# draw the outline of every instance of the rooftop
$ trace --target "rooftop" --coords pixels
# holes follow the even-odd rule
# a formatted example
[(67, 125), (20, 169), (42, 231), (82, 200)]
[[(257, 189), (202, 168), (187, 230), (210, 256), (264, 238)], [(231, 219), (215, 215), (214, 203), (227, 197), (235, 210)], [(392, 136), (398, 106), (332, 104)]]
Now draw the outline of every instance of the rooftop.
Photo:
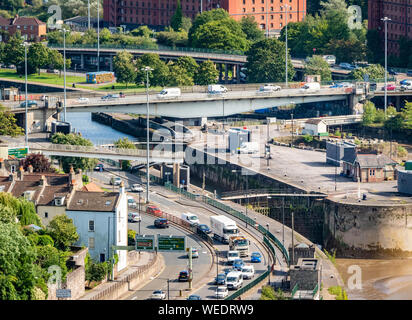
[(347, 163), (354, 164), (355, 162), (359, 163), (360, 167), (363, 168), (382, 168), (386, 166), (387, 165), (396, 165), (397, 163), (393, 160), (384, 154), (347, 154), (349, 155), (345, 155), (342, 161)]
[(74, 211), (86, 211), (109, 212), (114, 212), (118, 201), (119, 196), (119, 192), (98, 192), (80, 191), (76, 191), (72, 199), (68, 205), (67, 210)]
[(325, 123), (322, 119), (308, 119), (305, 123), (309, 124), (313, 124), (316, 125), (322, 122)]

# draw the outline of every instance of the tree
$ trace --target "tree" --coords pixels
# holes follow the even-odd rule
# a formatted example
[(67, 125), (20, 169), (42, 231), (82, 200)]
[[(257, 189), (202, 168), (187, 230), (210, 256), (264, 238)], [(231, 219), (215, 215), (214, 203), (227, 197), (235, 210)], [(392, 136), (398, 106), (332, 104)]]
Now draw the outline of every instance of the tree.
[(385, 119), (385, 113), (383, 109), (377, 109), (376, 112), (374, 120), (374, 123), (384, 123)]
[(192, 38), (193, 40), (193, 35), (197, 30), (198, 28), (207, 23), (213, 21), (217, 21), (223, 19), (229, 18), (230, 17), (228, 13), (228, 12), (221, 8), (218, 9), (215, 9), (207, 11), (202, 12), (201, 14), (197, 15), (189, 31), (188, 40), (189, 38), (189, 44), (192, 48), (193, 47)]
[(62, 273), (62, 280), (64, 279), (68, 271), (66, 264), (67, 257), (67, 253), (60, 251), (56, 248), (49, 245), (43, 246), (37, 246), (37, 256), (36, 263), (43, 269), (47, 270), (50, 266), (55, 265), (60, 266)]
[[(34, 205), (34, 203), (30, 201), (23, 198), (18, 199), (12, 196), (11, 194), (2, 192), (0, 195), (0, 205), (7, 209), (1, 213), (3, 217), (2, 221), (7, 221), (7, 220), (3, 219), (8, 216), (8, 222), (16, 222), (16, 217), (22, 227), (27, 225), (34, 224), (41, 227), (42, 225), (41, 221), (39, 217), (36, 212)], [(10, 211), (13, 213), (10, 215)]]
[[(254, 43), (247, 53), (247, 61), (246, 67), (248, 71), (248, 77), (250, 82), (280, 82), (285, 80), (285, 44), (276, 39), (272, 38), (270, 39), (265, 39)], [(290, 54), (288, 57), (288, 79), (291, 81), (295, 73), (294, 68), (292, 64)]]
[(261, 295), (260, 300), (287, 300), (287, 299), (284, 294), (280, 289), (280, 287), (276, 292), (273, 287), (268, 285), (262, 287), (262, 291)]
[(350, 30), (348, 25), (348, 21), (349, 15), (347, 9), (347, 3), (343, 0), (330, 0), (326, 1), (321, 1), (320, 4), (322, 6), (321, 15), (328, 21), (328, 25), (327, 36), (331, 39), (348, 40), (350, 36)]
[(7, 65), (13, 65), (17, 66), (23, 63), (24, 63), (25, 50), (23, 44), (23, 39), (16, 34), (13, 36), (11, 36), (7, 43), (6, 43), (4, 47), (4, 51), (3, 62)]
[(412, 40), (404, 36), (403, 36), (398, 39), (399, 46), (399, 50), (400, 66), (407, 68), (408, 67), (412, 67)]
[(153, 71), (149, 71), (149, 81), (150, 85), (155, 86), (166, 86), (168, 83), (169, 69), (165, 63), (161, 59), (160, 61), (159, 55), (150, 53), (149, 54), (145, 54), (140, 57), (136, 62), (137, 75), (135, 81), (138, 84), (142, 83), (146, 83), (146, 75), (145, 71), (140, 70), (147, 66), (148, 66), (154, 69)]
[(132, 230), (133, 229), (128, 229), (128, 246), (134, 246), (135, 244), (136, 231)]
[(384, 50), (382, 50), (382, 40), (380, 35), (378, 31), (373, 29), (369, 30), (368, 30), (366, 38), (367, 38), (367, 58), (369, 62), (380, 63), (384, 62)]
[(240, 23), (242, 30), (246, 35), (247, 40), (254, 42), (257, 41), (262, 40), (264, 37), (264, 31), (259, 28), (258, 24), (255, 20), (254, 16), (245, 16), (241, 19)]
[(149, 38), (152, 33), (152, 32), (146, 25), (142, 25), (135, 29), (130, 32), (133, 36), (139, 36)]
[(169, 28), (172, 30), (168, 30), (156, 33), (156, 37), (158, 44), (160, 44), (173, 47), (186, 47), (188, 43), (188, 36), (187, 32), (183, 30), (176, 33), (173, 29)]
[(181, 30), (184, 30), (186, 33), (189, 32), (190, 29), (192, 25), (192, 20), (188, 17), (183, 16), (182, 21)]
[(132, 61), (133, 57), (129, 52), (124, 51), (117, 53), (113, 60), (113, 67), (116, 77), (116, 81), (120, 83), (125, 83), (127, 88), (129, 83), (133, 83), (136, 77), (135, 68)]
[(0, 104), (0, 135), (10, 136), (15, 137), (21, 135), (23, 135), (23, 129), (16, 124), (16, 119), (14, 114), (10, 112), (6, 111), (4, 111), (4, 107)]
[(66, 214), (61, 214), (63, 215), (58, 215), (53, 218), (50, 222), (47, 228), (47, 232), (53, 239), (55, 243), (56, 248), (61, 250), (66, 251), (70, 245), (74, 244), (80, 238), (76, 231), (76, 228), (73, 223), (73, 220), (69, 218)]
[[(136, 146), (126, 137), (124, 138), (119, 138), (116, 142), (115, 140), (114, 145), (116, 148), (125, 149), (136, 149)], [(121, 164), (122, 170), (127, 170), (131, 165), (131, 161), (127, 160), (121, 160)]]
[[(59, 76), (61, 77), (62, 70), (64, 69), (64, 58), (62, 54), (56, 50), (48, 48), (48, 59), (47, 64), (50, 69), (56, 69), (60, 71), (60, 75)], [(66, 69), (70, 68), (71, 64), (71, 59), (66, 58)]]
[(86, 274), (85, 278), (88, 282), (89, 287), (90, 286), (90, 282), (94, 281), (98, 282), (103, 280), (106, 276), (107, 272), (107, 266), (106, 262), (100, 263), (91, 262), (86, 270)]
[(384, 126), (387, 130), (399, 131), (404, 128), (405, 118), (404, 114), (400, 113), (393, 117), (392, 117), (385, 121)]
[(195, 74), (194, 78), (194, 82), (198, 85), (204, 85), (213, 84), (217, 83), (219, 73), (215, 66), (213, 62), (209, 60), (208, 60), (206, 61), (205, 61), (200, 64), (198, 69)]
[(405, 106), (404, 107), (401, 112), (401, 113), (405, 120), (404, 127), (406, 127), (408, 129), (412, 129), (412, 102), (406, 102)]
[[(60, 161), (62, 167), (65, 172), (69, 172), (71, 166), (75, 169), (80, 169), (84, 171), (91, 169), (97, 165), (98, 161), (97, 159), (82, 158), (78, 157), (73, 157), (55, 156), (54, 158)], [(91, 147), (94, 144), (89, 140), (84, 138), (79, 134), (71, 133), (66, 135), (62, 133), (55, 133), (51, 138), (51, 142), (55, 144), (63, 144), (72, 145), (87, 146)]]
[(364, 81), (364, 75), (368, 75), (370, 80), (374, 79), (375, 80), (379, 79), (383, 79), (385, 75), (385, 70), (381, 65), (377, 64), (372, 64), (374, 65), (368, 65), (370, 66), (364, 68), (360, 68), (352, 70), (351, 75), (354, 79)]
[(4, 0), (0, 2), (1, 6), (0, 7), (5, 10), (13, 12), (15, 12), (20, 9), (23, 8), (25, 3), (24, 0), (8, 0), (4, 1)]
[(351, 63), (358, 61), (363, 61), (366, 57), (366, 45), (358, 40), (356, 39), (343, 40), (337, 39), (332, 39), (326, 46), (326, 50), (331, 53), (335, 55), (338, 61), (343, 61)]
[(397, 112), (396, 108), (392, 106), (388, 106), (387, 109), (387, 117), (389, 118), (394, 116), (398, 113)]
[(31, 44), (30, 46), (27, 53), (27, 61), (28, 65), (30, 65), (32, 69), (34, 69), (39, 72), (38, 73), (40, 76), (40, 68), (45, 66), (47, 64), (49, 55), (48, 48), (43, 45), (45, 44), (38, 42)]
[(322, 81), (330, 81), (332, 80), (332, 76), (330, 68), (328, 63), (320, 56), (312, 56), (309, 60), (305, 65), (305, 69), (304, 71), (305, 75), (320, 75)]
[(376, 113), (376, 108), (374, 104), (372, 102), (368, 101), (364, 104), (363, 109), (364, 109), (363, 113), (362, 122), (364, 125), (368, 125), (373, 123), (375, 119)]
[(34, 265), (36, 254), (34, 246), (30, 242), (21, 232), (17, 224), (13, 223), (6, 223), (0, 222), (0, 300), (30, 300), (32, 297), (32, 290), (35, 284)]
[(248, 49), (249, 45), (248, 41), (246, 39), (246, 34), (242, 30), (239, 23), (232, 18), (227, 18), (215, 21), (211, 21), (202, 25), (193, 33), (191, 43), (192, 46), (198, 48), (204, 48), (226, 50), (235, 50), (244, 52)]
[(169, 85), (172, 86), (193, 86), (194, 84), (193, 78), (185, 69), (180, 66), (176, 64), (171, 64), (169, 67), (169, 71), (170, 75), (169, 79)]
[(198, 63), (192, 57), (188, 56), (185, 56), (178, 58), (178, 60), (174, 63), (185, 70), (185, 74), (186, 73), (191, 77), (193, 78), (196, 72), (199, 67)]
[(52, 172), (51, 168), (51, 164), (48, 158), (42, 154), (38, 153), (31, 153), (26, 156), (20, 163), (20, 164), (26, 172), (27, 171), (29, 166), (31, 165), (33, 169), (33, 172)]
[(171, 27), (174, 29), (172, 30), (178, 31), (182, 28), (183, 18), (182, 8), (181, 5), (180, 0), (177, 0), (177, 5), (176, 10), (174, 14), (171, 18)]

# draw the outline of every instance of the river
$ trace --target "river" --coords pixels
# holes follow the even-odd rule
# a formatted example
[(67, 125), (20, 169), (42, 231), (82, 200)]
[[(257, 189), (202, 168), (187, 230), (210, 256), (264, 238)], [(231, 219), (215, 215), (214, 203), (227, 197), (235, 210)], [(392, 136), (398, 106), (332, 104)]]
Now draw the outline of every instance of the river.
[(136, 140), (136, 138), (130, 135), (125, 134), (114, 129), (110, 127), (91, 120), (91, 113), (77, 112), (67, 112), (67, 121), (72, 124), (72, 130), (82, 133), (82, 136), (92, 141), (96, 145), (113, 143), (117, 139), (126, 137), (130, 140)]

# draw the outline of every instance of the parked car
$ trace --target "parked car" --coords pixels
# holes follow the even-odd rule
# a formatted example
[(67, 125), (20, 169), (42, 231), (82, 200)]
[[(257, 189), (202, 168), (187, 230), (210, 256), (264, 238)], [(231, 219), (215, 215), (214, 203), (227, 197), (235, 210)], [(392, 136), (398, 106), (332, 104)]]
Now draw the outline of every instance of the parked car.
[(236, 259), (233, 263), (233, 268), (239, 271), (241, 271), (244, 266), (244, 263), (242, 259)]
[(127, 198), (128, 202), (128, 207), (135, 208), (137, 207), (137, 204), (133, 197), (129, 197)]
[(189, 281), (189, 272), (187, 271), (182, 271), (179, 273), (178, 280), (179, 281)]
[[(192, 248), (192, 258), (198, 258), (199, 256), (199, 254), (198, 249), (194, 248)], [(187, 257), (189, 257), (189, 253), (188, 252)]]
[(253, 252), (251, 255), (251, 262), (254, 263), (260, 263), (261, 261), (262, 256), (261, 255), (259, 252)]
[(241, 270), (243, 278), (244, 279), (250, 279), (254, 277), (255, 273), (255, 271), (253, 265), (244, 265)]
[(139, 213), (135, 212), (129, 212), (128, 215), (128, 221), (131, 222), (139, 222), (141, 221), (141, 217)]
[(165, 218), (159, 218), (154, 221), (154, 226), (158, 228), (169, 228), (169, 221)]
[[(37, 102), (33, 100), (28, 100), (27, 102), (27, 106), (30, 107), (34, 106), (37, 107)], [(21, 108), (25, 108), (26, 104), (26, 101), (23, 101), (20, 105)]]
[(139, 184), (133, 184), (131, 188), (131, 191), (134, 192), (139, 192), (139, 193), (144, 191), (143, 187)]
[(227, 297), (228, 295), (228, 289), (225, 285), (224, 287), (217, 287), (216, 291), (215, 292), (216, 298), (219, 299), (223, 299)]
[(150, 206), (147, 206), (146, 212), (150, 214), (157, 215), (161, 215), (162, 213), (162, 211), (157, 207), (152, 205), (148, 205)]
[[(396, 90), (396, 86), (392, 84), (387, 84), (386, 87), (387, 91), (394, 91)], [(385, 90), (385, 86), (383, 86), (381, 90), (383, 91)]]
[(215, 284), (218, 285), (225, 285), (226, 283), (226, 275), (225, 273), (222, 273), (218, 274), (215, 278)]
[(166, 297), (166, 293), (161, 290), (157, 290), (153, 291), (153, 292), (151, 296), (151, 299), (156, 300), (164, 300)]
[(47, 72), (48, 73), (59, 74), (59, 70), (57, 69), (47, 69), (46, 73)]
[(112, 177), (110, 180), (110, 184), (116, 186), (120, 185), (122, 181), (123, 180), (119, 177)]
[(198, 224), (198, 228), (197, 226), (198, 230), (199, 230), (207, 234), (210, 234), (211, 232), (210, 228), (205, 224), (200, 224), (199, 226)]
[(200, 296), (198, 295), (191, 295), (186, 299), (189, 300), (202, 300)]
[(281, 87), (276, 85), (270, 84), (265, 84), (259, 88), (259, 91), (264, 92), (269, 92), (280, 91), (281, 89)]
[(94, 167), (94, 171), (103, 171), (104, 169), (104, 165), (103, 164), (99, 164)]
[(336, 64), (336, 57), (333, 55), (323, 55), (322, 57), (329, 65), (333, 65)]

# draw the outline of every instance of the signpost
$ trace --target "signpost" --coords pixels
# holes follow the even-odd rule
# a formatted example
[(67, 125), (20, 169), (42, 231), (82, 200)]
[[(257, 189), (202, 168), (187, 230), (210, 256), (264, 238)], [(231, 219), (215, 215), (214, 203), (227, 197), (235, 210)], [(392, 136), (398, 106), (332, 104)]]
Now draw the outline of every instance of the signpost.
[(177, 236), (169, 235), (171, 236), (160, 235), (160, 233), (157, 237), (157, 245), (158, 251), (185, 251), (186, 249), (186, 237), (184, 236)]
[(155, 249), (155, 236), (153, 235), (147, 235), (139, 236), (141, 235), (136, 235), (135, 240), (136, 243), (135, 248), (136, 251), (154, 251)]
[(20, 148), (9, 148), (8, 151), (8, 159), (10, 160), (21, 159), (26, 157), (28, 153), (28, 147), (22, 147)]

